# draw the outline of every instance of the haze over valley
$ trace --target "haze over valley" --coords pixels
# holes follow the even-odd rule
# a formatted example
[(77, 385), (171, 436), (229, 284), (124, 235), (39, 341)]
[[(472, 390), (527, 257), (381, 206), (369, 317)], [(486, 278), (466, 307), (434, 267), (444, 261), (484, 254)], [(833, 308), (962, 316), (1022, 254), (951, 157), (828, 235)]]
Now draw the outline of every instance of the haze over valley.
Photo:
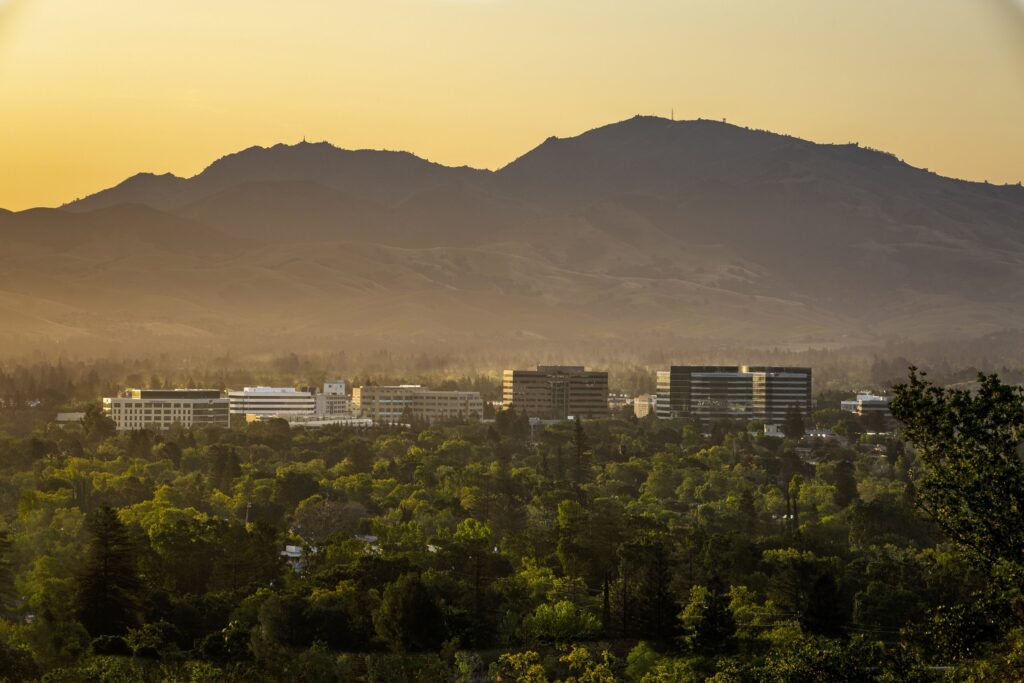
[(714, 121), (637, 117), (565, 139), (551, 138), (497, 171), (442, 166), (404, 152), (347, 151), (322, 142), (253, 147), (219, 159), (193, 178), (140, 173), (109, 189), (55, 208), (0, 213), (0, 351), (11, 355), (48, 347), (96, 352), (169, 348), (261, 350), (335, 344), (399, 343), (496, 347), (519, 343), (621, 344), (642, 335), (649, 346), (734, 344), (792, 346), (865, 345), (900, 339), (922, 342), (970, 338), (1024, 327), (1024, 188), (947, 179), (860, 145), (825, 145)]

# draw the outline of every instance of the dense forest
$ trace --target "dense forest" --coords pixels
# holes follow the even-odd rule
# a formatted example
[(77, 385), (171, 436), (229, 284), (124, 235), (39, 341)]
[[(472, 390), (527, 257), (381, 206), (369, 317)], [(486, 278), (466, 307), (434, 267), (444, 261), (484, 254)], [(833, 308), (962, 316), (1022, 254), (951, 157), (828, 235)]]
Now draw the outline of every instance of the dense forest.
[[(894, 412), (903, 423), (895, 435), (868, 434), (866, 424), (821, 402), (811, 420), (844, 436), (828, 442), (801, 439), (802, 425), (787, 425), (788, 439), (763, 436), (758, 424), (641, 420), (628, 416), (531, 428), (524, 417), (502, 411), (492, 423), (414, 424), (399, 428), (301, 430), (277, 420), (226, 430), (117, 433), (93, 403), (81, 425), (10, 423), (0, 443), (0, 676), (12, 681), (473, 681), (656, 682), (1020, 680), (1024, 675), (1024, 602), (1020, 599), (1024, 561), (1024, 478), (1017, 449), (1024, 433), (1024, 396), (990, 375), (972, 392), (936, 389), (916, 374), (897, 390)], [(7, 373), (9, 388), (33, 374)]]

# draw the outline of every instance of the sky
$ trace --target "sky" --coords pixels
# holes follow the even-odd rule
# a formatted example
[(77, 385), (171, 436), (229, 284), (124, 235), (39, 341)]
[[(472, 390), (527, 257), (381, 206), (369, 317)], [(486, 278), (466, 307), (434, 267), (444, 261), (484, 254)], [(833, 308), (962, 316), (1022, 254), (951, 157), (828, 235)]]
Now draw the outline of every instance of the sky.
[(249, 146), (323, 139), (345, 148), (403, 149), (443, 164), (499, 168), (552, 135), (564, 137), (638, 114), (719, 119), (823, 142), (856, 142), (895, 153), (911, 164), (956, 177), (1003, 183), (1024, 181), (1024, 0), (436, 0), (0, 0), (0, 206), (13, 210), (58, 205), (112, 185), (139, 171), (193, 175), (220, 156)]

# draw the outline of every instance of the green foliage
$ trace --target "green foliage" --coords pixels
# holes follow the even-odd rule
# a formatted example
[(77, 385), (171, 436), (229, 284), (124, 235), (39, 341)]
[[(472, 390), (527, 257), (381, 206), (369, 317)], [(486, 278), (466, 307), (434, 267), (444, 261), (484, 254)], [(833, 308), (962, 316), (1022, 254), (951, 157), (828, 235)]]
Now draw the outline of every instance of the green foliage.
[[(466, 422), (429, 426), (304, 430), (281, 423), (239, 424), (232, 429), (113, 434), (96, 418), (89, 433), (81, 425), (0, 435), (0, 509), (9, 541), (0, 551), (0, 600), (7, 609), (0, 636), (11, 670), (29, 666), (49, 680), (233, 681), (296, 680), (415, 681), (455, 680), (632, 681), (932, 680), (926, 665), (946, 665), (978, 680), (1014, 672), (1020, 657), (1014, 607), (1021, 594), (1005, 557), (990, 573), (912, 506), (914, 495), (928, 488), (926, 455), (897, 441), (873, 445), (800, 444), (748, 434), (745, 425), (613, 418), (549, 425), (533, 434), (522, 415), (502, 410), (493, 424)], [(1009, 408), (977, 421), (998, 434)], [(282, 558), (285, 545), (300, 548), (300, 557)]]
[(137, 547), (124, 524), (118, 519), (116, 511), (108, 507), (102, 507), (89, 517), (87, 524), (91, 537), (84, 564), (79, 577), (79, 590), (77, 598), (77, 615), (84, 627), (94, 636), (120, 635), (137, 623), (138, 595), (142, 587), (136, 568)]
[(378, 637), (394, 652), (437, 651), (448, 636), (444, 614), (431, 590), (417, 574), (409, 573), (400, 576), (384, 590), (379, 608), (374, 615), (374, 623)]
[(17, 605), (17, 593), (15, 585), (15, 576), (12, 562), (10, 557), (13, 543), (8, 530), (0, 530), (0, 618), (8, 618), (14, 615)]
[(782, 430), (784, 434), (788, 439), (797, 440), (801, 439), (805, 433), (805, 427), (803, 415), (796, 405), (792, 404), (787, 409), (782, 426)]
[(690, 600), (679, 616), (686, 629), (686, 639), (692, 649), (701, 655), (711, 655), (726, 652), (732, 649), (737, 628), (736, 620), (732, 611), (730, 597), (718, 575), (714, 575), (707, 586), (694, 586), (691, 590)]
[(587, 640), (595, 636), (600, 630), (600, 623), (593, 615), (581, 610), (574, 604), (566, 599), (553, 603), (545, 603), (538, 606), (531, 615), (527, 616), (523, 623), (523, 629), (530, 638), (543, 642), (567, 643), (572, 641)]
[(994, 375), (978, 375), (978, 390), (944, 389), (931, 384), (912, 369), (908, 383), (895, 387), (891, 409), (925, 465), (915, 481), (918, 504), (933, 517), (951, 537), (975, 551), (979, 557), (990, 563), (1007, 563), (1015, 572), (1024, 575), (1024, 536), (1019, 532), (1024, 526), (1024, 463), (1020, 456), (1020, 446), (1024, 438), (1024, 388), (1005, 385)]
[(538, 653), (534, 651), (507, 653), (501, 654), (495, 663), (491, 665), (490, 674), (495, 683), (548, 683), (549, 679), (543, 666)]

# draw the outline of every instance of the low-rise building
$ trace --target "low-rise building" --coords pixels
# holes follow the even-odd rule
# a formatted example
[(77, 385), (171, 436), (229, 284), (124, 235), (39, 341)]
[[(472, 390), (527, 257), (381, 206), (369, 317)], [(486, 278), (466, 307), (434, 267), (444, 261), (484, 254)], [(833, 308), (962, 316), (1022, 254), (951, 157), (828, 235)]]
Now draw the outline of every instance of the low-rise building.
[(329, 417), (348, 416), (351, 412), (351, 401), (346, 392), (346, 384), (344, 380), (328, 380), (323, 387), (323, 391), (315, 395), (316, 407), (316, 415), (323, 417)]
[(893, 419), (890, 409), (891, 397), (876, 395), (864, 392), (857, 394), (855, 398), (841, 401), (840, 407), (844, 411), (855, 414), (863, 418), (868, 422), (875, 422), (877, 427), (881, 429), (891, 428)]
[(289, 387), (254, 386), (256, 387), (246, 387), (240, 391), (230, 391), (228, 395), (231, 415), (251, 415), (256, 417), (314, 415), (317, 406), (312, 392), (299, 390)]
[(657, 394), (643, 394), (633, 398), (633, 403), (634, 415), (638, 418), (643, 418), (653, 413), (656, 413), (657, 399)]
[(86, 414), (85, 412), (61, 412), (56, 415), (55, 421), (58, 426), (62, 428), (68, 425), (82, 423), (85, 418)]
[(479, 392), (461, 391), (434, 391), (418, 385), (399, 385), (395, 386), (367, 386), (357, 387), (353, 390), (352, 401), (353, 411), (363, 418), (370, 419), (377, 423), (396, 424), (411, 418), (432, 422), (472, 418), (481, 419), (483, 412), (483, 401)]
[(165, 430), (176, 424), (186, 427), (230, 427), (229, 400), (222, 397), (221, 390), (199, 389), (182, 389), (166, 390), (132, 389), (126, 396), (103, 398), (103, 412), (114, 421), (118, 431), (131, 431), (145, 429)]
[(608, 406), (610, 413), (616, 414), (620, 412), (628, 406), (631, 407), (633, 402), (633, 397), (620, 393), (610, 393), (608, 396)]
[(263, 422), (275, 419), (281, 419), (287, 422), (292, 428), (308, 428), (312, 429), (328, 427), (369, 428), (374, 426), (373, 420), (365, 418), (355, 417), (349, 415), (333, 416), (307, 415), (295, 416), (264, 416), (246, 415), (246, 422)]

